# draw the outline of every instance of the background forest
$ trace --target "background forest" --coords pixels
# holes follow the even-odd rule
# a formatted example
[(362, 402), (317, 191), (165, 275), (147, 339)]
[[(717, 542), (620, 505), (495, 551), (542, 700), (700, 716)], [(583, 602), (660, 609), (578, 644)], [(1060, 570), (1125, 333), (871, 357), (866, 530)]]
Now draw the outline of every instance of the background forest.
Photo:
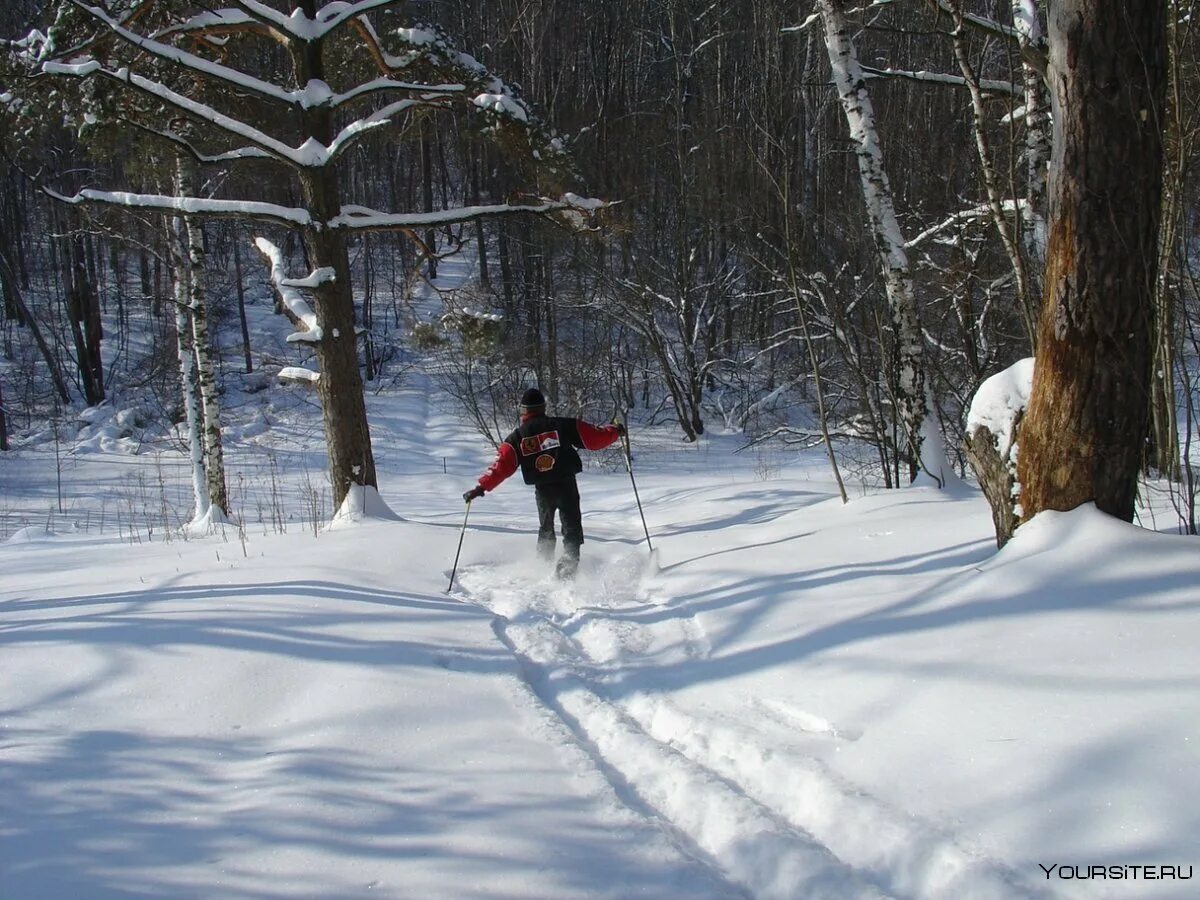
[[(1023, 0), (903, 0), (817, 6), (766, 0), (498, 0), (391, 4), (370, 13), (380, 36), (441, 34), (503, 80), (494, 123), (487, 109), (416, 103), (345, 150), (325, 187), (395, 217), (358, 223), (343, 240), (360, 342), (356, 362), (368, 390), (383, 390), (418, 359), (432, 363), (440, 387), (494, 440), (511, 419), (514, 395), (535, 380), (563, 408), (600, 420), (624, 409), (644, 423), (668, 423), (688, 442), (711, 430), (744, 433), (746, 443), (827, 444), (836, 469), (887, 487), (908, 483), (919, 465), (901, 406), (911, 393), (905, 327), (919, 327), (928, 396), (956, 470), (966, 473), (968, 406), (982, 381), (1035, 351), (1044, 262), (1050, 101), (1038, 70), (1037, 5)], [(252, 158), (219, 159), (204, 122), (179, 122), (160, 96), (149, 92), (135, 109), (99, 80), (48, 76), (21, 82), (20, 57), (37, 51), (23, 36), (49, 27), (52, 3), (9, 0), (0, 9), (0, 35), (11, 39), (3, 84), (4, 154), (0, 176), (0, 449), (70, 436), (83, 408), (136, 409), (140, 428), (158, 421), (164, 434), (189, 414), (184, 380), (195, 379), (195, 418), (215, 427), (223, 381), (233, 372), (303, 380), (321, 351), (300, 338), (282, 358), (252, 346), (245, 299), (275, 291), (280, 310), (304, 326), (303, 294), (320, 293), (323, 250), (296, 229), (244, 207), (182, 224), (152, 208), (114, 210), (113, 203), (63, 203), (85, 188), (230, 201), (249, 195), (291, 210), (313, 193), (307, 168), (294, 178)], [(1197, 526), (1193, 444), (1200, 436), (1200, 293), (1195, 269), (1200, 207), (1194, 170), (1200, 119), (1195, 0), (1168, 0), (1169, 74), (1161, 235), (1155, 292), (1155, 379), (1144, 470), (1171, 490), (1185, 531)], [(892, 230), (874, 220), (826, 39), (831, 13), (842, 15), (865, 74), (896, 217)], [(290, 64), (280, 46), (233, 43), (213, 21), (195, 53), (266, 80)], [(901, 322), (879, 261), (884, 231), (908, 253), (916, 319)], [(503, 205), (528, 208), (567, 189), (610, 205), (572, 218), (468, 212)], [(371, 46), (346, 40), (325, 54), (328, 78), (370, 83)], [(192, 72), (195, 92), (248, 121), (269, 122), (253, 90), (229, 92)], [(197, 16), (205, 4), (111, 3), (114, 17), (144, 5), (154, 15)], [(87, 18), (66, 3), (58, 52), (81, 37)], [(445, 290), (438, 269), (468, 259), (474, 277)], [(211, 345), (211, 360), (181, 367), (180, 340)], [(183, 307), (213, 323), (201, 329), (178, 320)], [(447, 65), (472, 67), (446, 50)], [(202, 302), (186, 291), (204, 282)]]

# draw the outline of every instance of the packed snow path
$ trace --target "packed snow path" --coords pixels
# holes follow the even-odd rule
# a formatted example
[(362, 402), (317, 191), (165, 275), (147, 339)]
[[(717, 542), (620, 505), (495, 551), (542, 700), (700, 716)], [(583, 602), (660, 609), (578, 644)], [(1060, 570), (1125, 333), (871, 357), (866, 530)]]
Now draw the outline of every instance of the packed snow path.
[[(723, 721), (717, 716), (684, 712), (659, 693), (621, 690), (629, 670), (707, 656), (711, 649), (695, 614), (654, 595), (642, 575), (654, 565), (641, 556), (629, 553), (604, 561), (586, 560), (574, 582), (564, 582), (530, 567), (529, 563), (471, 567), (462, 573), (458, 595), (495, 613), (494, 631), (520, 662), (525, 679), (538, 699), (563, 720), (627, 805), (659, 823), (679, 847), (757, 898), (865, 898), (893, 896), (1004, 898), (1047, 895), (1004, 867), (968, 853), (933, 826), (887, 806), (829, 773), (816, 759), (778, 749), (772, 734), (747, 729), (747, 720)], [(768, 722), (837, 741), (851, 737), (817, 716), (783, 704), (760, 701), (757, 709)]]

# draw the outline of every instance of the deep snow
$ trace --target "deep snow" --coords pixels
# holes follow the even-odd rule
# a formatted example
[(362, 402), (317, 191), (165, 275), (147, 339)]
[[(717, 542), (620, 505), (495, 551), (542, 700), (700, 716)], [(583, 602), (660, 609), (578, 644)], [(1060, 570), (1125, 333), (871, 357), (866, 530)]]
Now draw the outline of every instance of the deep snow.
[[(588, 538), (577, 583), (560, 584), (534, 559), (534, 502), (517, 478), (472, 506), (455, 593), (444, 594), (464, 512), (460, 495), (491, 457), (483, 440), (462, 431), (415, 375), (404, 389), (370, 397), (384, 499), (400, 517), (314, 533), (302, 523), (301, 459), (320, 450), (318, 438), (281, 419), (231, 442), (231, 472), (259, 468), (270, 443), (290, 523), (286, 535), (264, 525), (188, 541), (89, 520), (73, 531), (62, 516), (39, 518), (0, 546), (0, 647), (4, 684), (0, 713), (0, 892), (6, 897), (930, 897), (1186, 897), (1194, 880), (1064, 880), (1038, 866), (1195, 865), (1200, 827), (1199, 715), (1200, 557), (1195, 539), (1158, 534), (1110, 520), (1090, 508), (1038, 518), (997, 554), (985, 501), (968, 487), (866, 493), (840, 505), (817, 456), (749, 459), (720, 435), (686, 449), (653, 429), (634, 429), (636, 475), (658, 559), (650, 564), (628, 477), (615, 457), (594, 455), (581, 481)], [(20, 451), (0, 466), (0, 489), (14, 507), (35, 511), (54, 497), (52, 454)], [(73, 457), (65, 490), (121, 483), (120, 469), (162, 472), (147, 457), (94, 452)]]

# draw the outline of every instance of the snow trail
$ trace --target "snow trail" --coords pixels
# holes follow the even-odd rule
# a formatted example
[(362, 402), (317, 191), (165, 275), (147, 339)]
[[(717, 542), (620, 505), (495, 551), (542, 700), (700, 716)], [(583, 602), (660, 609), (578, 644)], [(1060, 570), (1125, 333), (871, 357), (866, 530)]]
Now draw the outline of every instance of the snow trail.
[[(643, 568), (627, 555), (604, 562), (588, 560), (575, 584), (531, 576), (528, 565), (475, 566), (462, 574), (464, 597), (494, 613), (493, 630), (518, 660), (525, 680), (537, 698), (562, 720), (620, 796), (632, 809), (660, 822), (681, 851), (706, 864), (756, 898), (904, 896), (946, 900), (963, 897), (991, 900), (1054, 896), (998, 862), (970, 851), (939, 827), (893, 807), (843, 781), (820, 760), (799, 751), (765, 729), (751, 727), (752, 718), (727, 719), (710, 712), (685, 711), (663, 694), (644, 692), (620, 696), (607, 686), (629, 662), (664, 664), (708, 655), (712, 650), (702, 623), (690, 611), (653, 598), (643, 585)], [(772, 698), (749, 698), (749, 705), (778, 728), (833, 741), (856, 741), (862, 733)]]
[[(658, 819), (680, 850), (716, 869), (723, 877), (758, 898), (877, 898), (886, 896), (870, 878), (840, 860), (809, 833), (748, 794), (741, 784), (647, 730), (617, 702), (603, 696), (604, 673), (609, 663), (651, 649), (654, 643), (644, 626), (618, 621), (608, 630), (596, 625), (606, 610), (599, 605), (572, 609), (572, 595), (581, 585), (551, 585), (541, 582), (523, 592), (512, 581), (493, 569), (477, 567), (464, 573), (462, 583), (467, 598), (495, 612), (494, 631), (519, 661), (525, 679), (537, 698), (563, 720), (627, 804), (651, 819)], [(668, 642), (667, 652), (694, 655), (696, 624), (678, 625), (678, 641)], [(623, 607), (644, 607), (644, 600), (612, 604), (615, 594), (607, 593), (609, 611), (620, 614)], [(624, 573), (614, 579), (628, 578), (629, 566), (620, 560), (600, 582), (612, 584), (614, 567)], [(572, 628), (585, 637), (582, 643), (568, 633)], [(602, 648), (598, 659), (585, 645)], [(604, 640), (592, 640), (600, 630)]]

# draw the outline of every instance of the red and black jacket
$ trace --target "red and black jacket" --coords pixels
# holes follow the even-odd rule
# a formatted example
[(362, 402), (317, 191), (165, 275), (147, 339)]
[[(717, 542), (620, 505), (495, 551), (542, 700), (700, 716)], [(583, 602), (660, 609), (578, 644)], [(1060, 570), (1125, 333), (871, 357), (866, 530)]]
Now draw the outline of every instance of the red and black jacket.
[(523, 416), (520, 425), (499, 446), (496, 458), (477, 482), (486, 491), (492, 491), (520, 467), (526, 484), (537, 485), (572, 480), (583, 468), (577, 449), (600, 450), (614, 443), (620, 435), (615, 425), (596, 426), (578, 419), (540, 415)]

